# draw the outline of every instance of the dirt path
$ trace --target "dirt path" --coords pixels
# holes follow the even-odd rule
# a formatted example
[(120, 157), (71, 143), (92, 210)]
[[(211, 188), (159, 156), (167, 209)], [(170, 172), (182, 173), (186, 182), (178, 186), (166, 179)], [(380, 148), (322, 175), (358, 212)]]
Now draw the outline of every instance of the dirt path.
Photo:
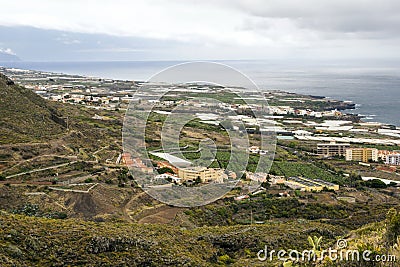
[(98, 185), (98, 183), (94, 183), (93, 185), (86, 190), (67, 189), (63, 188), (51, 187), (49, 187), (49, 189), (57, 191), (71, 192), (80, 193), (88, 193), (94, 188)]
[(130, 199), (128, 198), (122, 203), (121, 208), (124, 218), (128, 221), (133, 222), (133, 221), (128, 212), (128, 208), (131, 203), (136, 200), (140, 197), (144, 195), (146, 193), (143, 191), (141, 192), (136, 194), (131, 197)]
[(154, 223), (167, 224), (174, 220), (179, 211), (181, 211), (181, 208), (176, 207), (172, 207), (165, 205), (162, 206), (154, 209), (158, 212), (145, 216), (138, 220), (138, 223), (144, 224), (147, 223)]
[(50, 157), (54, 157), (63, 158), (71, 160), (71, 159), (76, 160), (77, 160), (77, 156), (60, 155), (54, 154), (44, 154), (46, 155), (42, 155), (36, 156), (26, 160), (14, 161), (7, 161), (10, 162), (15, 162), (16, 164), (2, 171), (4, 172), (8, 171), (12, 169), (21, 165), (21, 164), (35, 160), (39, 158)]
[(16, 174), (11, 175), (6, 177), (7, 179), (19, 176), (26, 174), (28, 174), (42, 171), (46, 170), (53, 169), (69, 165), (69, 164), (73, 164), (77, 162), (78, 161), (74, 161), (70, 162), (53, 166), (42, 168), (32, 170)]

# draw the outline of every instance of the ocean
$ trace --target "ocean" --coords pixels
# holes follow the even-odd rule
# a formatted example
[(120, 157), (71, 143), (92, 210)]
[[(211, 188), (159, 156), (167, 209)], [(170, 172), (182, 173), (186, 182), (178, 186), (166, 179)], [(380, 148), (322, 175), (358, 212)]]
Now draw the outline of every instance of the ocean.
[[(357, 108), (346, 112), (365, 115), (364, 121), (376, 121), (400, 126), (400, 68), (395, 64), (375, 64), (370, 62), (366, 64), (357, 63), (339, 64), (303, 63), (287, 62), (252, 61), (239, 60), (235, 61), (217, 61), (233, 67), (245, 74), (255, 82), (261, 90), (276, 89), (297, 93), (324, 96), (334, 99), (354, 102)], [(166, 68), (184, 61), (114, 61), (112, 62), (26, 62), (0, 63), (0, 65), (8, 67), (74, 74), (126, 80), (146, 80), (156, 73)]]

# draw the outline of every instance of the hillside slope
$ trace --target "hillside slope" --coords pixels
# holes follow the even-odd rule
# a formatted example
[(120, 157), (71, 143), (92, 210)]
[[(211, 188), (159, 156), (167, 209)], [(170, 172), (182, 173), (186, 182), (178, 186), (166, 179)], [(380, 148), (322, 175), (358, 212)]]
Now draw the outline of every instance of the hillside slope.
[(16, 143), (21, 142), (38, 141), (41, 139), (50, 137), (62, 133), (65, 128), (65, 124), (61, 117), (53, 107), (51, 103), (40, 97), (30, 90), (17, 85), (5, 76), (0, 74), (0, 137), (0, 144)]
[(312, 222), (294, 222), (270, 223), (263, 225), (255, 225), (224, 227), (204, 227), (188, 230), (174, 226), (152, 224), (144, 225), (117, 222), (95, 223), (72, 219), (60, 220), (39, 218), (8, 214), (0, 211), (0, 260), (3, 266), (223, 266), (229, 264), (236, 266), (265, 266), (265, 262), (257, 260), (257, 252), (267, 246), (276, 248), (289, 247), (308, 248), (307, 235), (322, 235), (327, 244), (334, 241), (334, 236), (343, 234), (339, 227), (329, 226)]

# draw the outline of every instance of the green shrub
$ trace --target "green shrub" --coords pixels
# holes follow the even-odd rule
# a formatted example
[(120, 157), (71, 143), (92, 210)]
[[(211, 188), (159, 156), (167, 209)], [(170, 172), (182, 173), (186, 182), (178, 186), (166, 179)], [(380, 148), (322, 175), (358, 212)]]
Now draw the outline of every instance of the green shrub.
[(83, 181), (86, 183), (92, 183), (93, 182), (93, 178), (88, 178)]
[(234, 261), (229, 255), (225, 254), (223, 255), (218, 257), (218, 262), (222, 264), (230, 264), (234, 262)]
[(394, 245), (397, 241), (397, 237), (400, 235), (400, 213), (398, 212), (393, 208), (392, 208), (388, 211), (386, 221), (386, 240), (388, 245), (390, 246)]

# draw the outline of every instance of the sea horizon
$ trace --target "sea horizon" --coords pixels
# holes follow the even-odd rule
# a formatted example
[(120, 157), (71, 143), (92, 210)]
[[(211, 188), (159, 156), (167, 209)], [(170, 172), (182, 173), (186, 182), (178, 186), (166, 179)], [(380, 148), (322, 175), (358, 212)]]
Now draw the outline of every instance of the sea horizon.
[[(338, 63), (306, 62), (301, 64), (288, 61), (282, 62), (263, 60), (197, 60), (201, 61), (211, 61), (225, 64), (234, 68), (246, 75), (262, 90), (281, 90), (294, 93), (323, 96), (334, 99), (345, 101), (350, 101), (356, 104), (356, 110), (346, 110), (347, 113), (355, 113), (364, 116), (363, 121), (373, 121), (400, 126), (398, 98), (400, 100), (400, 72), (396, 62), (376, 64), (348, 63), (350, 64)], [(144, 81), (149, 79), (153, 75), (171, 66), (190, 61), (178, 60), (154, 60), (149, 61), (60, 61), (56, 62), (34, 61), (0, 62), (1, 67), (35, 70), (112, 79)]]

